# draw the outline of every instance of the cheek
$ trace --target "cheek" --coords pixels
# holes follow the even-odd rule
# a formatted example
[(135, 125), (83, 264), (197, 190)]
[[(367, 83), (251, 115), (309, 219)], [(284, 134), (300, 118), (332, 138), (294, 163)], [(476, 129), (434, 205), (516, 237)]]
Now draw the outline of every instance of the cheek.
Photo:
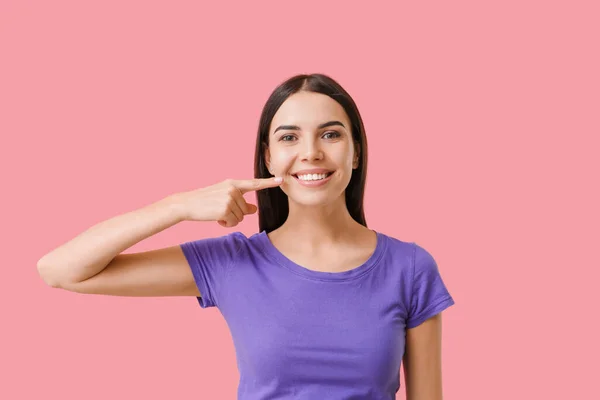
[(293, 165), (294, 159), (293, 155), (289, 152), (282, 151), (278, 151), (271, 154), (271, 165), (274, 171), (281, 174), (286, 174), (290, 169)]

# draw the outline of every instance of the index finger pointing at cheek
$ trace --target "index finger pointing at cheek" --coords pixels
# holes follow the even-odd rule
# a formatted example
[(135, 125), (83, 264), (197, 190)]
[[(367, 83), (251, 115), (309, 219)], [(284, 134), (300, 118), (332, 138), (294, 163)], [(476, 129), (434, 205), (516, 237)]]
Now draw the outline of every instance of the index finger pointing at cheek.
[(272, 187), (280, 186), (284, 179), (280, 177), (275, 177), (273, 178), (260, 178), (245, 180), (235, 181), (234, 184), (237, 187), (244, 193), (251, 191), (259, 190)]

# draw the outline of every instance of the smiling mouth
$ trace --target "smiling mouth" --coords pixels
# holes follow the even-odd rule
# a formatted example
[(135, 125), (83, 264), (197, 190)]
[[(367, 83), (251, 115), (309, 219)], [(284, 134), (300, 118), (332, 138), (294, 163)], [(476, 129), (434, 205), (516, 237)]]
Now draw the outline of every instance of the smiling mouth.
[(293, 177), (301, 181), (307, 182), (318, 181), (326, 179), (332, 175), (335, 171), (330, 171), (330, 172), (319, 174), (301, 174), (300, 176), (297, 174), (292, 174)]

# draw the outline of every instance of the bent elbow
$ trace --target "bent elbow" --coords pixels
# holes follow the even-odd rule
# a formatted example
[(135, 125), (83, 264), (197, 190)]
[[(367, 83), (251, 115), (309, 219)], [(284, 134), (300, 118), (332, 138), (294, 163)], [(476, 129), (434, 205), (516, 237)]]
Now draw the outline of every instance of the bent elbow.
[(52, 271), (52, 267), (43, 263), (43, 258), (37, 262), (37, 270), (39, 275), (44, 282), (44, 283), (53, 288), (61, 288), (60, 280), (58, 278)]

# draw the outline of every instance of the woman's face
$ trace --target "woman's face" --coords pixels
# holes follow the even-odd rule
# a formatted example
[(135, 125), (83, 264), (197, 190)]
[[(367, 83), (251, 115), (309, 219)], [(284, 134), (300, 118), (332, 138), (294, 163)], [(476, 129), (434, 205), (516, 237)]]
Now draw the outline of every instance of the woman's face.
[(306, 205), (328, 204), (338, 200), (349, 184), (353, 169), (358, 166), (358, 146), (353, 142), (350, 122), (342, 106), (328, 96), (312, 92), (301, 91), (290, 96), (281, 106), (273, 118), (269, 130), (268, 147), (265, 151), (265, 161), (272, 175), (284, 177), (284, 182), (280, 187), (292, 201)]

